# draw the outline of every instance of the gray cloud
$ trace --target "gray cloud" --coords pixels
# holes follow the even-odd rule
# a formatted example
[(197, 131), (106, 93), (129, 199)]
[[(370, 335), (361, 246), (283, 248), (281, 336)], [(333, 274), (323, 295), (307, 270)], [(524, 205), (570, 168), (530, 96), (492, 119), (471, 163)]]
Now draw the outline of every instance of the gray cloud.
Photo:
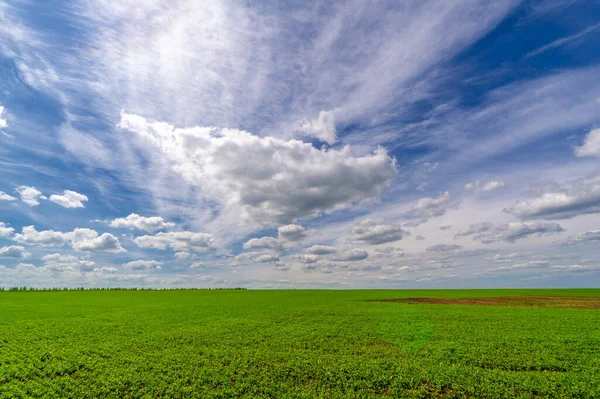
[(586, 214), (600, 213), (600, 177), (586, 179), (578, 179), (567, 182), (563, 184), (555, 184), (550, 191), (533, 198), (516, 202), (512, 207), (504, 210), (506, 212), (514, 215), (523, 220), (534, 219), (566, 219)]
[(320, 150), (307, 143), (298, 141), (256, 136), (242, 130), (201, 127), (178, 129), (165, 123), (152, 123), (139, 116), (122, 114), (120, 126), (145, 138), (161, 152), (176, 171), (187, 181), (201, 188), (205, 194), (220, 200), (225, 211), (235, 212), (244, 218), (259, 223), (285, 223), (301, 218), (308, 218), (348, 207), (354, 203), (377, 197), (387, 187), (396, 173), (395, 162), (383, 148), (376, 149), (372, 154), (358, 157), (353, 155), (349, 147), (338, 150)]
[(427, 252), (451, 252), (460, 250), (463, 246), (452, 244), (453, 245), (441, 244), (437, 244), (426, 248)]
[(299, 241), (307, 237), (308, 233), (302, 226), (293, 224), (282, 226), (278, 227), (278, 236), (280, 240), (293, 241)]
[(404, 236), (408, 236), (411, 234), (404, 230), (398, 225), (384, 224), (382, 220), (366, 219), (354, 226), (348, 239), (352, 242), (358, 242), (373, 245), (378, 245), (401, 240)]
[(276, 238), (270, 237), (265, 236), (260, 238), (253, 238), (244, 243), (243, 248), (247, 250), (261, 250), (265, 249), (277, 251), (283, 250), (283, 246)]
[(449, 192), (445, 192), (436, 198), (428, 197), (419, 199), (410, 209), (407, 214), (408, 217), (421, 218), (429, 218), (443, 216), (449, 210), (458, 208), (458, 202), (453, 201)]
[(576, 234), (567, 238), (567, 240), (562, 244), (567, 245), (572, 245), (580, 243), (585, 243), (589, 242), (594, 243), (600, 243), (600, 230), (593, 230), (595, 231), (590, 231)]
[(0, 257), (7, 258), (11, 258), (24, 259), (30, 257), (31, 255), (30, 253), (26, 251), (24, 247), (20, 246), (7, 246), (3, 247), (0, 247)]
[(357, 249), (349, 250), (339, 252), (334, 255), (331, 259), (336, 261), (343, 262), (353, 262), (363, 260), (368, 257), (368, 253), (365, 251)]
[(469, 229), (465, 230), (460, 234), (457, 234), (456, 237), (473, 235), (473, 240), (478, 241), (484, 244), (488, 244), (500, 241), (503, 241), (512, 243), (518, 240), (531, 236), (539, 236), (563, 232), (564, 230), (559, 224), (546, 222), (514, 222), (503, 225), (494, 226), (490, 223), (485, 222), (469, 226)]

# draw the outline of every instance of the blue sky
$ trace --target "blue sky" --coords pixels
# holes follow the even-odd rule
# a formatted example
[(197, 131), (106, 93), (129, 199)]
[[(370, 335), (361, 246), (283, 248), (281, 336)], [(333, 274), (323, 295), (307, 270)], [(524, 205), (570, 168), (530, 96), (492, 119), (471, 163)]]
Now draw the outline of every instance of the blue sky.
[(291, 1), (278, 3), (213, 1), (103, 0), (58, 1), (0, 0), (0, 286), (96, 286), (313, 288), (506, 287), (597, 286), (600, 280), (600, 1)]

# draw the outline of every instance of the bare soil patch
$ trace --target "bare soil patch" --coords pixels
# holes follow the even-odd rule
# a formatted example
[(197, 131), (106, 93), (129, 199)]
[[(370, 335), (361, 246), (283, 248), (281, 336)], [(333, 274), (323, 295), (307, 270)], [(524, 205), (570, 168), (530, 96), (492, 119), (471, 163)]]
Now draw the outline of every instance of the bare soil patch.
[(505, 306), (538, 307), (561, 308), (600, 309), (600, 297), (580, 296), (506, 296), (502, 297), (457, 298), (404, 298), (390, 299), (372, 300), (369, 302), (394, 302), (414, 304), (442, 304), (449, 305), (453, 304), (462, 305)]

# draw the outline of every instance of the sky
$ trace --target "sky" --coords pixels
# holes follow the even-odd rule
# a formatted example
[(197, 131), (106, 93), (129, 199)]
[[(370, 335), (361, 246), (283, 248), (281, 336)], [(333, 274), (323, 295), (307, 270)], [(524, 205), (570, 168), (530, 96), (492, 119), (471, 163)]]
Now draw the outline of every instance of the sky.
[(595, 287), (600, 286), (600, 0), (454, 0), (237, 1), (215, 0), (72, 0), (68, 1), (0, 0), (0, 286), (67, 287), (158, 287), (335, 288)]

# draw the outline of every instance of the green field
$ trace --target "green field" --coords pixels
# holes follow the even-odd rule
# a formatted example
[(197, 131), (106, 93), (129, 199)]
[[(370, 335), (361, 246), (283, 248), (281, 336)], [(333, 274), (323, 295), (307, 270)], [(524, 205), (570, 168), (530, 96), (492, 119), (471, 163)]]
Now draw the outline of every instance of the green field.
[(373, 398), (380, 397), (455, 398), (600, 398), (600, 309), (591, 309), (366, 302), (370, 299), (413, 297), (476, 297), (514, 295), (555, 295), (600, 296), (600, 289), (579, 290), (442, 290), (396, 291), (124, 291), (0, 292), (0, 398), (48, 397), (240, 398)]

